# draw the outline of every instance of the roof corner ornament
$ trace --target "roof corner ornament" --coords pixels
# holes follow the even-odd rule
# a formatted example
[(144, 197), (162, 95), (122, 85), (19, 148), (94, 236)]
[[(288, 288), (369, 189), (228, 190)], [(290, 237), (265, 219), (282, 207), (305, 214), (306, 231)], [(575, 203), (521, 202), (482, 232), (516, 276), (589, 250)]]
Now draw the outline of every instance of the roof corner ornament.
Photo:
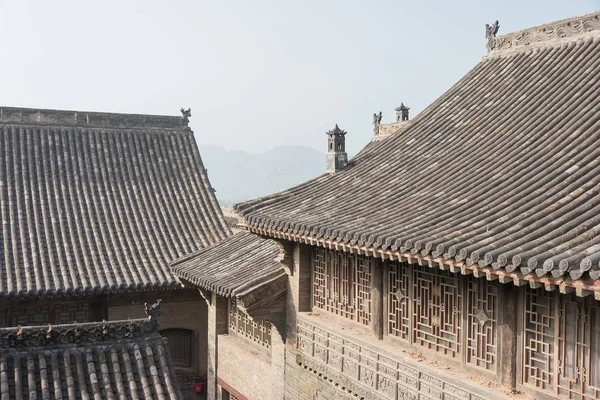
[(144, 303), (145, 311), (148, 316), (148, 319), (151, 323), (153, 328), (157, 329), (160, 325), (157, 318), (163, 314), (160, 304), (162, 300), (158, 299), (157, 301), (150, 306), (148, 306), (148, 303)]
[(378, 114), (376, 113), (373, 114), (373, 121), (374, 129), (374, 133), (377, 134), (379, 133), (379, 125), (381, 124), (382, 118), (382, 113), (381, 110)]
[(488, 51), (491, 51), (495, 46), (495, 39), (498, 32), (500, 26), (498, 20), (496, 20), (492, 25), (486, 24), (485, 27), (486, 32), (485, 37), (488, 41), (487, 45)]
[(409, 119), (409, 112), (410, 108), (405, 106), (402, 101), (400, 106), (395, 108), (396, 114), (396, 120), (397, 122), (408, 121)]
[(186, 125), (189, 124), (189, 119), (192, 115), (191, 112), (191, 108), (186, 109), (182, 108), (181, 107), (180, 111), (182, 114), (182, 118), (183, 120)]

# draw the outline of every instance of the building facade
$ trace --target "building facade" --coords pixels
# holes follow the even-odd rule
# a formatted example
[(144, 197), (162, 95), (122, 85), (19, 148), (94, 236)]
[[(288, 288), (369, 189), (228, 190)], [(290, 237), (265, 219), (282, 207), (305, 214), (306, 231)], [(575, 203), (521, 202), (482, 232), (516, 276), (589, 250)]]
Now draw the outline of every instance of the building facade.
[(195, 289), (185, 288), (169, 269), (169, 262), (215, 243), (231, 235), (211, 187), (191, 130), (188, 126), (189, 111), (182, 110), (182, 116), (157, 116), (47, 110), (0, 107), (0, 213), (4, 222), (0, 238), (0, 327), (10, 327), (135, 319), (144, 317), (143, 304), (162, 298), (166, 314), (161, 327), (161, 334), (167, 338), (184, 398), (200, 399), (193, 386), (206, 378), (207, 342), (206, 320), (208, 308)]
[[(241, 297), (232, 292), (225, 296), (196, 278), (203, 273), (173, 269), (182, 279), (200, 286), (209, 302), (209, 338), (219, 343), (236, 343), (236, 351), (221, 350), (220, 344), (209, 349), (209, 395), (213, 398), (258, 399), (451, 399), (552, 398), (590, 400), (599, 396), (600, 268), (600, 237), (597, 232), (600, 139), (598, 83), (596, 72), (600, 72), (600, 13), (596, 12), (497, 37), (498, 22), (485, 28), (489, 52), (467, 75), (410, 122), (404, 115), (392, 124), (381, 124), (381, 115), (374, 115), (376, 138), (346, 165), (287, 191), (236, 205), (250, 232), (277, 242), (286, 278), (285, 299), (276, 302), (276, 287), (253, 293), (254, 308), (245, 314)], [(233, 275), (259, 268), (241, 262), (230, 267)]]

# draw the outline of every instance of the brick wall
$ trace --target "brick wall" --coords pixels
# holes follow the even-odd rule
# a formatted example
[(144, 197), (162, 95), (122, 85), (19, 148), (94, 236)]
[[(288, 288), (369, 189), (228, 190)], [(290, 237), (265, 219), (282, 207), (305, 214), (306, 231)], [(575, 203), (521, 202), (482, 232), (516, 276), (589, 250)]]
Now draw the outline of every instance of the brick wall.
[(306, 370), (299, 368), (298, 377), (300, 383), (299, 388), (299, 395), (298, 399), (317, 400), (356, 400), (356, 397), (343, 391), (341, 387), (333, 385), (325, 381), (320, 377)]
[(13, 326), (27, 326), (51, 324), (62, 324), (88, 322), (95, 321), (94, 314), (92, 307), (93, 299), (87, 300), (68, 300), (64, 299), (56, 300), (32, 300), (0, 301), (0, 326), (4, 327)]
[(264, 353), (262, 349), (250, 343), (244, 343), (244, 339), (226, 335), (220, 335), (218, 343), (218, 378), (239, 392), (249, 400), (279, 400), (283, 398), (278, 384), (283, 380), (283, 375), (274, 370), (271, 360), (271, 354)]

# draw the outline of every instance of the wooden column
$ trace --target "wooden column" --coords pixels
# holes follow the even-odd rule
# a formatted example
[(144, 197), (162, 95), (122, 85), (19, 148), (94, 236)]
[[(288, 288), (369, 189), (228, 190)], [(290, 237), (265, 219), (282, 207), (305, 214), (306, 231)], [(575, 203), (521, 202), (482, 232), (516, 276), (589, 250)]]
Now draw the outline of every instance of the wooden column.
[(293, 267), (289, 276), (286, 298), (286, 327), (284, 381), (284, 399), (298, 399), (300, 391), (299, 367), (296, 362), (297, 328), (297, 316), (299, 312), (307, 312), (311, 310), (311, 265), (313, 247), (308, 245), (299, 243), (294, 243), (293, 248)]
[(208, 307), (208, 321), (207, 325), (208, 329), (208, 345), (207, 380), (207, 399), (218, 399), (218, 386), (217, 382), (218, 374), (218, 338), (220, 334), (227, 333), (228, 303), (227, 299), (217, 295), (211, 292), (210, 300)]
[(511, 284), (503, 284), (499, 286), (500, 297), (499, 308), (499, 323), (500, 325), (498, 343), (499, 343), (498, 353), (499, 373), (501, 384), (507, 388), (512, 389), (516, 388), (517, 362), (517, 325), (519, 312), (519, 308), (522, 304), (521, 300), (520, 291), (524, 288), (515, 286)]
[(383, 294), (384, 296), (383, 277), (384, 266), (381, 259), (375, 258), (373, 259), (372, 282), (371, 298), (372, 310), (372, 327), (375, 337), (379, 339), (383, 339), (383, 325), (384, 321), (383, 314)]

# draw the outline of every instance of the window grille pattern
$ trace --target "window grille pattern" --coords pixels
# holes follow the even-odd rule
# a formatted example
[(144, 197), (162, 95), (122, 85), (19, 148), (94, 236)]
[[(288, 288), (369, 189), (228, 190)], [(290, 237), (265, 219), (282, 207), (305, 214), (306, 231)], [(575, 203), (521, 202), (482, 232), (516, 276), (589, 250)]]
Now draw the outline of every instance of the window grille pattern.
[(413, 343), (454, 357), (460, 356), (461, 346), (462, 293), (459, 289), (459, 279), (449, 272), (416, 265), (414, 269), (413, 292)]
[(556, 308), (554, 296), (550, 293), (540, 290), (527, 290), (525, 301), (525, 317), (524, 372), (523, 374), (525, 383), (529, 384), (539, 389), (543, 390), (552, 391), (554, 384), (553, 378), (554, 374), (554, 355), (555, 319)]
[(462, 355), (464, 351), (464, 363), (490, 370), (495, 369), (497, 353), (498, 303), (498, 289), (494, 282), (472, 277), (465, 277), (448, 272), (404, 262), (389, 261), (387, 272), (387, 334), (404, 340), (411, 344), (421, 346), (462, 360)]
[(356, 287), (357, 317), (358, 322), (366, 325), (370, 324), (372, 315), (371, 304), (372, 271), (373, 265), (372, 261), (370, 258), (363, 256), (356, 256), (355, 260), (352, 256), (349, 259), (356, 262)]
[(388, 312), (387, 325), (387, 333), (405, 340), (409, 340), (410, 328), (410, 268), (409, 264), (392, 261), (389, 265), (387, 284), (387, 308)]
[(269, 348), (271, 347), (271, 323), (267, 320), (256, 320), (238, 308), (236, 299), (232, 298), (229, 303), (229, 331), (234, 332), (264, 347)]
[(372, 275), (373, 262), (369, 257), (360, 256), (317, 248), (313, 248), (313, 284), (312, 296), (313, 306), (358, 322), (367, 325), (371, 323), (372, 307), (371, 297)]
[(497, 316), (498, 302), (498, 289), (494, 284), (484, 279), (472, 279), (467, 282), (467, 295), (468, 299), (467, 312), (467, 343), (466, 362), (473, 365), (487, 369), (492, 369), (496, 366), (497, 343), (497, 338), (496, 334), (498, 326)]
[(193, 333), (191, 330), (183, 329), (167, 329), (160, 332), (163, 337), (167, 338), (168, 347), (174, 366), (177, 367), (192, 368), (192, 353), (193, 355), (192, 347)]
[(553, 292), (546, 292), (541, 289), (528, 289), (526, 294), (524, 319), (525, 318), (524, 368), (523, 379), (525, 384), (560, 397), (573, 399), (588, 400), (600, 398), (600, 310), (596, 301), (580, 298), (570, 295), (563, 295)]
[(44, 304), (35, 304), (19, 305), (13, 309), (11, 326), (27, 326), (44, 325), (49, 323), (54, 324), (59, 324), (82, 323), (90, 321), (90, 307), (89, 302), (64, 302), (66, 303)]

